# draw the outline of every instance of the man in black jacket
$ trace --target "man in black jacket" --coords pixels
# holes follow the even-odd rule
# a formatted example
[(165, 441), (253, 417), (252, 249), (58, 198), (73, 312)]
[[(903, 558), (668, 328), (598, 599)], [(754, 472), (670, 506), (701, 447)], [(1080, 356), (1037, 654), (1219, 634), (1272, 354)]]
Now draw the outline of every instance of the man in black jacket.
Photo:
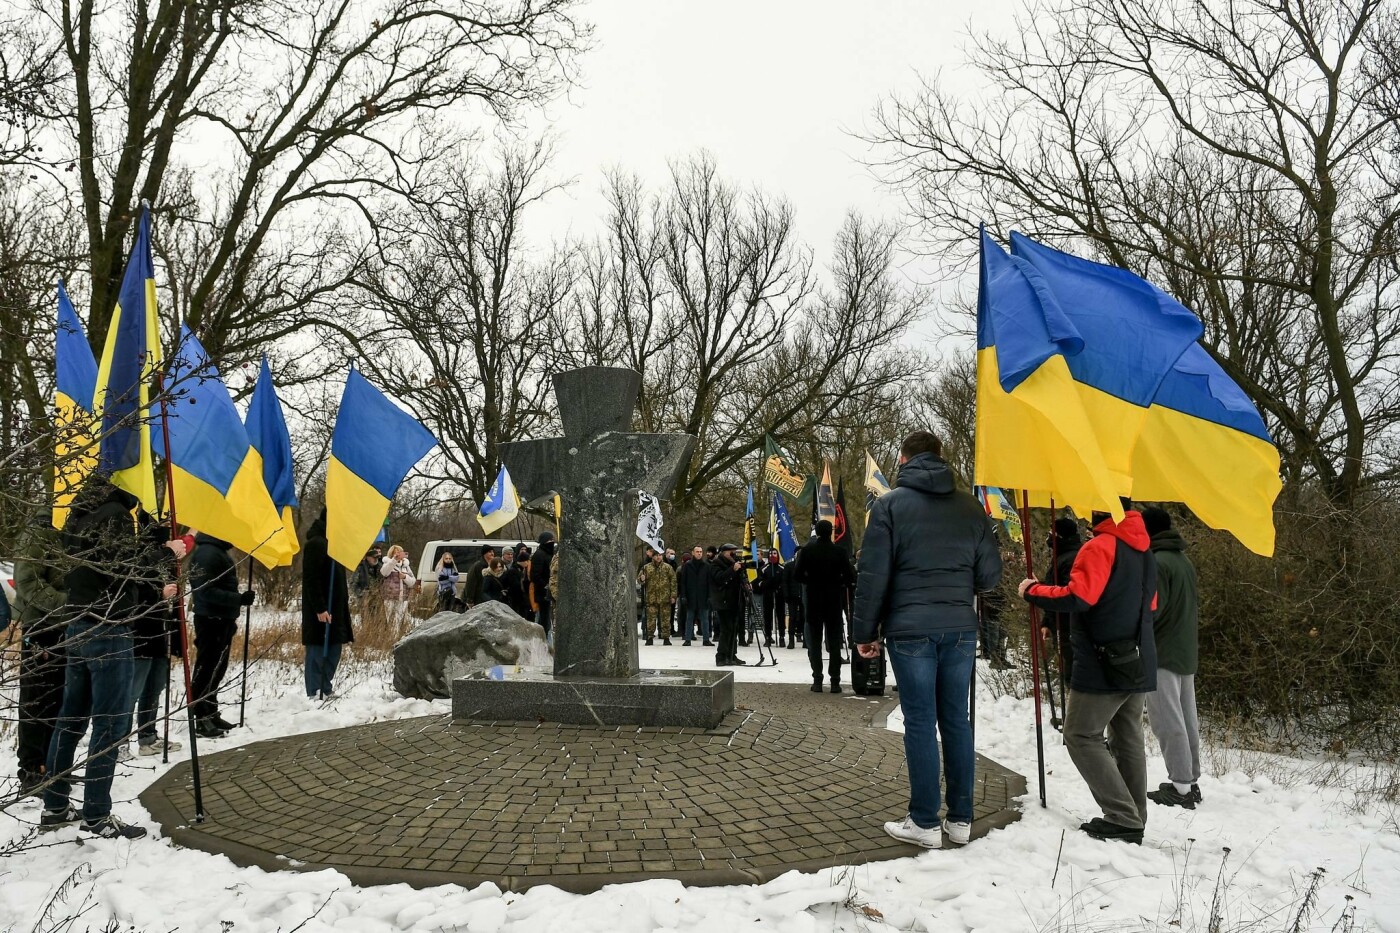
[(484, 601), (484, 579), (483, 572), (496, 557), (493, 545), (482, 545), (479, 558), (468, 565), (464, 572), (463, 579), (463, 599), (468, 609)]
[(1063, 729), (1066, 749), (1105, 815), (1080, 826), (1089, 836), (1141, 844), (1147, 815), (1146, 764), (1143, 729), (1144, 697), (1156, 688), (1156, 661), (1152, 613), (1156, 603), (1156, 568), (1143, 518), (1124, 501), (1124, 520), (1116, 523), (1108, 513), (1093, 513), (1093, 538), (1079, 549), (1066, 586), (1052, 586), (1027, 578), (1018, 588), (1024, 600), (1045, 610), (1072, 613), (1070, 638), (1074, 659)]
[(742, 563), (737, 559), (738, 545), (726, 543), (720, 547), (716, 556), (709, 564), (709, 603), (715, 619), (716, 666), (746, 665), (737, 655), (738, 639), (743, 588), (745, 581)]
[(690, 557), (678, 570), (678, 593), (682, 623), (683, 645), (690, 645), (697, 630), (702, 637), (704, 646), (712, 646), (709, 613), (709, 566), (701, 546), (697, 544), (692, 549)]
[(326, 531), (326, 510), (322, 509), (321, 513), (308, 529), (302, 549), (302, 611), (301, 640), (305, 650), (304, 678), (307, 697), (328, 699), (334, 696), (333, 680), (341, 658), (343, 646), (353, 641), (346, 571), (328, 556)]
[(813, 679), (812, 692), (822, 692), (822, 647), (824, 641), (828, 656), (828, 668), (831, 694), (841, 693), (840, 678), (845, 631), (845, 610), (849, 603), (851, 589), (855, 584), (855, 572), (848, 553), (832, 541), (833, 525), (828, 519), (815, 523), (816, 538), (803, 548), (797, 560), (797, 581), (803, 585), (806, 607), (806, 643)]
[[(89, 476), (72, 503), (61, 541), (67, 559), (65, 613), (69, 620), (62, 646), (67, 656), (64, 698), (48, 754), (47, 771), (50, 781), (44, 792), (40, 827), (46, 831), (82, 820), (81, 831), (104, 838), (139, 838), (147, 835), (144, 828), (131, 826), (112, 816), (111, 786), (120, 747), (125, 743), (130, 728), (133, 645), (131, 622), (139, 612), (145, 551), (136, 532), (133, 515), (138, 499), (96, 474)], [(83, 777), (84, 799), (81, 815), (72, 805), (70, 793), (77, 744), (91, 723), (91, 735)]]
[(951, 471), (941, 456), (941, 442), (929, 432), (915, 432), (903, 441), (895, 489), (875, 501), (863, 541), (852, 637), (862, 658), (877, 658), (883, 638), (900, 693), (910, 788), (909, 813), (903, 821), (885, 823), (885, 831), (894, 838), (928, 848), (941, 848), (939, 768), (946, 772), (947, 808), (942, 827), (953, 844), (965, 844), (970, 838), (975, 757), (968, 703), (977, 639), (976, 593), (991, 591), (1001, 579), (1001, 559), (990, 520), (974, 496), (956, 490)]
[(202, 738), (221, 738), (235, 725), (219, 716), (218, 691), (226, 673), (232, 641), (237, 629), (237, 617), (241, 609), (253, 603), (253, 590), (239, 591), (236, 568), (230, 543), (201, 532), (195, 536), (195, 548), (190, 561), (190, 582), (193, 601), (196, 656), (191, 675), (192, 706), (196, 721), (196, 734)]
[(783, 592), (783, 569), (778, 551), (773, 549), (768, 551), (766, 558), (758, 570), (757, 578), (754, 583), (754, 594), (762, 598), (763, 627), (766, 647), (772, 647), (775, 621), (780, 645), (785, 639), (786, 625)]
[(553, 597), (549, 587), (552, 561), (559, 545), (551, 531), (544, 531), (539, 536), (539, 545), (530, 562), (529, 584), (535, 604), (538, 608), (535, 620), (543, 629), (547, 640), (552, 644), (553, 604)]

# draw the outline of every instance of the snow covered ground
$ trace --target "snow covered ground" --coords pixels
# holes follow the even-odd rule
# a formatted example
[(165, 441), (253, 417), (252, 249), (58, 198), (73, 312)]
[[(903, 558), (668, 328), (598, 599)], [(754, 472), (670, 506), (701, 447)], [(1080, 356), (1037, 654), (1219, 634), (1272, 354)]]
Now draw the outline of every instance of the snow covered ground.
[[(74, 828), (47, 835), (0, 861), (0, 931), (73, 931), (105, 929), (234, 933), (426, 931), (605, 933), (640, 931), (914, 931), (1359, 930), (1400, 931), (1400, 807), (1350, 790), (1320, 788), (1308, 782), (1316, 763), (1275, 757), (1254, 777), (1237, 769), (1203, 778), (1204, 804), (1194, 812), (1153, 807), (1144, 847), (1096, 842), (1074, 828), (1097, 811), (1053, 731), (1046, 727), (1049, 808), (1039, 807), (1031, 703), (979, 693), (977, 732), (979, 750), (1030, 777), (1022, 821), (959, 850), (932, 851), (912, 858), (809, 875), (790, 873), (764, 886), (691, 889), (669, 880), (614, 886), (584, 897), (542, 887), (518, 895), (486, 885), (471, 890), (449, 885), (418, 892), (403, 886), (359, 888), (334, 871), (273, 873), (236, 866), (223, 857), (176, 848), (158, 837), (136, 842), (77, 841)], [(294, 667), (258, 664), (250, 682), (249, 727), (237, 734), (239, 742), (446, 711), (448, 704), (399, 699), (388, 686), (386, 666), (349, 662), (342, 695), (326, 705), (305, 700)], [(137, 759), (124, 766), (114, 788), (118, 816), (138, 824), (149, 818), (135, 798), (162, 770), (158, 759)], [(805, 653), (777, 649), (778, 667), (736, 669), (740, 681), (807, 682)], [(690, 648), (642, 648), (643, 667), (709, 666), (713, 656), (698, 644)], [(24, 836), (38, 817), (38, 804), (25, 803), (0, 816), (0, 850)], [(15, 763), (8, 749), (0, 766), (0, 782), (13, 778)], [(1160, 758), (1152, 758), (1153, 781), (1164, 779)], [(1369, 777), (1364, 768), (1352, 774), (1358, 785)]]

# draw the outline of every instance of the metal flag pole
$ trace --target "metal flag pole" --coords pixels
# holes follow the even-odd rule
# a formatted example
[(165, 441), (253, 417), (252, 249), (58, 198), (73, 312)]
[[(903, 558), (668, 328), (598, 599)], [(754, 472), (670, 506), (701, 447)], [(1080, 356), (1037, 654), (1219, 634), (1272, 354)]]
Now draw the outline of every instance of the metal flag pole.
[[(188, 640), (184, 601), (182, 597), (177, 603), (176, 611), (180, 634), (182, 664), (186, 691), (186, 707), (188, 718), (195, 814), (194, 823), (201, 823), (206, 819), (202, 796), (202, 785), (198, 751), (196, 722), (189, 657)], [(169, 521), (172, 540), (177, 534), (176, 499), (173, 478), (173, 466), (170, 459), (170, 448), (167, 407), (164, 390), (164, 374), (158, 371), (155, 375), (155, 387), (159, 397), (161, 428), (165, 454), (166, 491), (169, 502)], [(176, 562), (177, 587), (182, 584), (183, 558)]]
[[(1037, 755), (1041, 807), (1047, 807), (1046, 782), (1041, 696), (1039, 615), (1037, 607), (1028, 603), (1030, 629), (1031, 635), (1030, 639), (1033, 682)], [(1032, 539), (1028, 490), (1022, 490), (1021, 522), (1025, 562), (1026, 577), (1033, 577)]]
[[(242, 651), (242, 676), (240, 690), (239, 719), (238, 726), (242, 728), (245, 724), (249, 655), (249, 645), (251, 625), (251, 603), (245, 606), (245, 621)], [(252, 555), (248, 556), (248, 579), (247, 588), (252, 591), (254, 580), (254, 569)]]

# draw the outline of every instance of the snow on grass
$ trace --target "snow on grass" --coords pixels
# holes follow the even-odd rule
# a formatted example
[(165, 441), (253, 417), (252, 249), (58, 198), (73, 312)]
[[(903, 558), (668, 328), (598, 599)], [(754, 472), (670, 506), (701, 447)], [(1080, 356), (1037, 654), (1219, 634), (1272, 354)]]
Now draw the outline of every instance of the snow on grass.
[[(1194, 812), (1153, 806), (1143, 847), (1097, 842), (1075, 831), (1078, 823), (1098, 813), (1053, 730), (1045, 726), (1048, 809), (1039, 807), (1032, 703), (979, 690), (978, 750), (1029, 777), (1022, 821), (959, 850), (933, 851), (911, 858), (803, 875), (789, 873), (766, 885), (692, 889), (665, 878), (575, 896), (547, 886), (516, 894), (485, 885), (470, 889), (448, 885), (418, 892), (403, 885), (360, 888), (336, 872), (274, 872), (238, 867), (224, 857), (177, 848), (158, 836), (137, 842), (77, 841), (73, 828), (44, 836), (0, 861), (0, 931), (100, 929), (113, 920), (123, 929), (232, 933), (426, 931), (604, 933), (662, 930), (699, 931), (982, 931), (1374, 930), (1400, 933), (1400, 835), (1396, 805), (1348, 790), (1306, 784), (1316, 762), (1273, 758), (1267, 776), (1234, 771), (1202, 778), (1205, 803)], [(304, 698), (297, 668), (265, 661), (255, 665), (249, 688), (249, 726), (235, 734), (239, 742), (448, 711), (448, 703), (399, 699), (388, 686), (387, 664), (351, 661), (344, 666), (340, 697), (324, 705)], [(138, 758), (122, 767), (114, 791), (119, 817), (152, 826), (136, 796), (164, 770), (157, 759)], [(811, 674), (803, 650), (776, 649), (779, 667), (735, 669), (739, 681), (806, 683)], [(643, 667), (711, 667), (714, 654), (699, 645), (641, 648)], [(0, 851), (24, 836), (38, 817), (38, 803), (25, 802), (0, 815)], [(14, 759), (0, 762), (0, 784), (14, 778)], [(1165, 779), (1160, 757), (1151, 758), (1152, 782)], [(228, 739), (201, 746), (206, 752), (234, 745)], [(871, 817), (899, 818), (896, 810)], [(902, 728), (896, 712), (889, 727)]]

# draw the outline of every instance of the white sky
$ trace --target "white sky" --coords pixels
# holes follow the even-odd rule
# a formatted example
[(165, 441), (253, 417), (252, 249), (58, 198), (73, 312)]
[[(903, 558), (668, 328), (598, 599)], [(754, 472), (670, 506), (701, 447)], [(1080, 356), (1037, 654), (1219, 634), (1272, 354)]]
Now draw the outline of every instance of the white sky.
[[(943, 0), (872, 0), (860, 5), (844, 0), (593, 0), (579, 14), (595, 25), (595, 48), (583, 57), (583, 84), (549, 107), (544, 118), (560, 138), (556, 172), (577, 182), (542, 208), (537, 235), (592, 234), (605, 209), (601, 194), (603, 169), (616, 164), (639, 174), (654, 188), (667, 178), (667, 162), (704, 148), (715, 154), (721, 174), (743, 186), (756, 185), (793, 202), (800, 236), (813, 250), (819, 268), (827, 262), (833, 237), (850, 206), (870, 216), (900, 219), (902, 204), (859, 163), (865, 146), (848, 132), (863, 129), (881, 96), (915, 87), (919, 73), (965, 79), (956, 72), (971, 29), (998, 28), (1019, 4), (1011, 0), (980, 0), (976, 4)], [(926, 281), (935, 267), (931, 260), (913, 260), (904, 267), (913, 280)]]

